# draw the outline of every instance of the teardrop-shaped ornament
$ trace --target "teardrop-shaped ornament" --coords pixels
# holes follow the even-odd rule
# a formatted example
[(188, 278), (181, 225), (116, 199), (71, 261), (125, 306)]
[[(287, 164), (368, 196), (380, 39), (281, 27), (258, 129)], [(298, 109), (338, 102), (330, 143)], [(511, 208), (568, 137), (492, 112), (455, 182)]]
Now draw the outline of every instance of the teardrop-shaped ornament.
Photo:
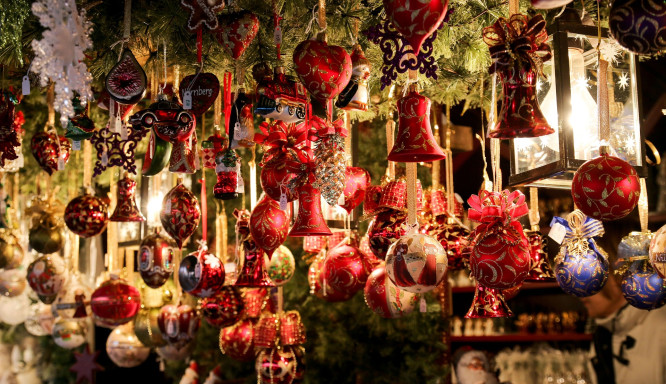
[(145, 72), (132, 53), (129, 49), (125, 49), (122, 54), (121, 58), (111, 70), (107, 76), (105, 86), (111, 98), (121, 104), (136, 104), (142, 99), (145, 93), (147, 84), (147, 77)]

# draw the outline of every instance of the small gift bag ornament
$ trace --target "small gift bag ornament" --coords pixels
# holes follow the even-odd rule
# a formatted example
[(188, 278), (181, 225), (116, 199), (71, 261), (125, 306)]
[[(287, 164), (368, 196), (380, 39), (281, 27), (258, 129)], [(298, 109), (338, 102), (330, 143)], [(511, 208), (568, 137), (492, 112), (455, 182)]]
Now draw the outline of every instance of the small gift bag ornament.
[(214, 197), (221, 200), (230, 200), (238, 197), (239, 180), (242, 176), (240, 174), (240, 158), (234, 149), (227, 149), (218, 153), (215, 158), (216, 165), (215, 169), (217, 176), (217, 182), (214, 186)]
[(554, 217), (551, 223), (551, 230), (549, 236), (557, 242), (562, 244), (555, 260), (555, 272), (558, 284), (566, 293), (580, 297), (585, 297), (593, 295), (600, 291), (605, 284), (608, 276), (609, 266), (606, 253), (601, 248), (597, 246), (593, 238), (603, 235), (604, 231), (602, 222), (586, 216), (580, 210), (576, 210), (567, 216), (566, 220), (560, 217)]
[(555, 132), (549, 125), (540, 109), (537, 98), (536, 89), (537, 77), (542, 74), (543, 62), (547, 61), (551, 56), (550, 48), (547, 44), (548, 35), (546, 31), (546, 22), (541, 15), (530, 18), (521, 14), (514, 14), (508, 19), (500, 18), (492, 25), (483, 29), (483, 40), (488, 46), (493, 63), (488, 71), (492, 74), (498, 73), (502, 82), (504, 97), (496, 126), (489, 131), (488, 136), (497, 139), (510, 139), (524, 137), (536, 137), (550, 134)]

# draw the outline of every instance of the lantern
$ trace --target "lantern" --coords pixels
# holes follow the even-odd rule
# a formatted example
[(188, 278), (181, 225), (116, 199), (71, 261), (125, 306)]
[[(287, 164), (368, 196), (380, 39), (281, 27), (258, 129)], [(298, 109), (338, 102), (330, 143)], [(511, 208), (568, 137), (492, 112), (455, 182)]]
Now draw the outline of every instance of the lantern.
[[(547, 29), (554, 58), (544, 63), (545, 79), (541, 78), (537, 84), (537, 95), (541, 109), (550, 126), (556, 129), (554, 133), (539, 137), (514, 139), (511, 143), (511, 164), (510, 185), (526, 184), (530, 186), (569, 189), (574, 174), (581, 164), (599, 155), (600, 137), (598, 123), (597, 94), (597, 51), (598, 31), (596, 26), (583, 25), (575, 10), (568, 9)], [(645, 177), (647, 171), (644, 167), (643, 138), (640, 126), (639, 89), (638, 67), (635, 55), (619, 48), (609, 36), (607, 29), (601, 29), (602, 40), (600, 48), (605, 59), (610, 62), (607, 84), (610, 108), (610, 154), (621, 158), (635, 167), (640, 177)]]

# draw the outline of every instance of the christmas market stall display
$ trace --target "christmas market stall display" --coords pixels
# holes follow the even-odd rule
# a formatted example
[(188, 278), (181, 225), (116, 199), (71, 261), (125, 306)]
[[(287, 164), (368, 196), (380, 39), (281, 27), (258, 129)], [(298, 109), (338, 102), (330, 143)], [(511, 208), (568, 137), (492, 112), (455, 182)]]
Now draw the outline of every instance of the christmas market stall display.
[(217, 384), (374, 383), (478, 383), (593, 382), (594, 373), (585, 364), (595, 328), (578, 298), (592, 297), (616, 280), (628, 305), (640, 311), (656, 311), (666, 303), (666, 228), (664, 216), (647, 209), (666, 210), (657, 181), (660, 145), (648, 142), (662, 107), (656, 86), (641, 89), (641, 70), (666, 48), (659, 32), (666, 27), (665, 6), (643, 0), (586, 1), (340, 0), (5, 0), (0, 16), (0, 383), (111, 383), (119, 380)]

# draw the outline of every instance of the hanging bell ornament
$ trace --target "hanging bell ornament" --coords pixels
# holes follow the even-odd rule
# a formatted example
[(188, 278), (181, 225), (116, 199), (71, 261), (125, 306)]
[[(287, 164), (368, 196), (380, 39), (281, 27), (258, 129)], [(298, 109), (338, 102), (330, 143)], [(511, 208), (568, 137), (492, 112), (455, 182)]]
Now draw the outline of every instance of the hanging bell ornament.
[(288, 236), (295, 237), (314, 236), (318, 235), (323, 236), (329, 236), (332, 234), (326, 223), (321, 210), (321, 196), (320, 192), (309, 184), (306, 184), (298, 189), (299, 203), (298, 216)]
[(127, 175), (126, 175), (117, 182), (117, 204), (115, 209), (109, 220), (116, 222), (138, 222), (145, 221), (145, 218), (137, 206), (135, 199), (136, 187), (137, 183)]
[(511, 317), (514, 315), (506, 303), (506, 302), (501, 290), (488, 288), (476, 283), (475, 293), (471, 307), (465, 316), (465, 318), (492, 318)]
[(552, 282), (556, 281), (555, 275), (550, 265), (547, 250), (547, 241), (539, 231), (527, 231), (526, 229), (525, 234), (529, 243), (530, 251), (530, 270), (525, 281), (543, 281)]
[(442, 149), (435, 140), (430, 125), (430, 113), (431, 101), (426, 97), (419, 94), (416, 88), (417, 84), (412, 84), (408, 93), (398, 101), (399, 123), (395, 143), (391, 152), (388, 156), (388, 160), (396, 162), (431, 162), (444, 159), (445, 155)]
[(340, 94), (336, 102), (336, 107), (346, 110), (364, 111), (368, 111), (368, 102), (369, 98), (368, 87), (368, 81), (371, 71), (371, 65), (369, 60), (365, 56), (361, 46), (356, 44), (351, 55), (352, 65), (352, 75), (351, 79), (345, 88)]

